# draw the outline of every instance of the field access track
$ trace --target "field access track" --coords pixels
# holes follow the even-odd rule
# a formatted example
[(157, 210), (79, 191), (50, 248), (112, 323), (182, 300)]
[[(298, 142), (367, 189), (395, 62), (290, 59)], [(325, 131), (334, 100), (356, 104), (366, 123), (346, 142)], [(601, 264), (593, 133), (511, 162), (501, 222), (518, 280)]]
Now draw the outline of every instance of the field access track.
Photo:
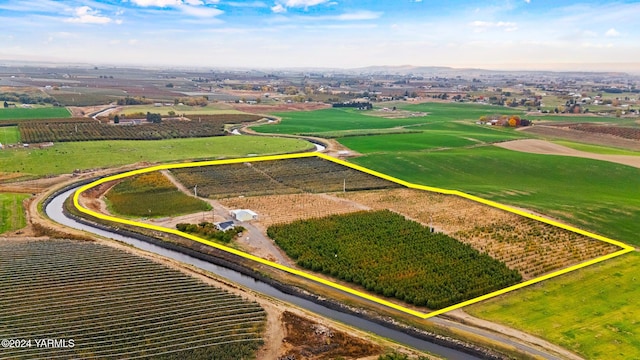
[[(534, 284), (582, 268), (631, 252), (634, 248), (615, 240), (595, 234), (536, 215), (495, 202), (484, 199), (455, 190), (450, 190), (414, 184), (353, 164), (319, 153), (304, 153), (270, 156), (232, 159), (188, 163), (160, 165), (119, 174), (103, 178), (82, 187), (74, 194), (73, 203), (78, 210), (90, 216), (109, 221), (163, 232), (180, 236), (218, 249), (322, 284), (408, 314), (424, 319), (432, 317)], [(216, 165), (235, 164), (247, 162), (269, 161), (295, 158), (318, 157), (413, 189), (458, 196), (561, 228), (618, 246), (621, 250), (551, 273), (441, 309), (436, 311), (426, 312), (421, 312), (328, 280), (307, 272), (296, 269), (247, 253), (173, 229), (163, 227), (105, 215), (82, 207), (79, 202), (79, 197), (81, 193), (103, 183), (144, 173), (161, 170)]]

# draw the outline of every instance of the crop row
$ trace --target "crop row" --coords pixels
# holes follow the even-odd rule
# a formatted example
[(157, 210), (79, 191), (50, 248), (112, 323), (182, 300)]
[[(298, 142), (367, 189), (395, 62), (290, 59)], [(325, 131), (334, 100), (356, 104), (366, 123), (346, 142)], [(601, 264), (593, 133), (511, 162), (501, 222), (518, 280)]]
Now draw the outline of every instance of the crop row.
[[(265, 313), (258, 304), (244, 300), (238, 296), (204, 284), (190, 277), (146, 259), (93, 243), (62, 240), (42, 241), (0, 241), (0, 253), (7, 255), (0, 257), (0, 286), (3, 290), (0, 306), (4, 310), (0, 315), (0, 338), (43, 338), (74, 339), (74, 348), (44, 349), (35, 347), (2, 349), (0, 359), (119, 358), (151, 357), (158, 358), (229, 359), (252, 358), (261, 345), (265, 322)], [(120, 272), (130, 277), (117, 276)]]
[(616, 126), (607, 126), (595, 125), (581, 124), (577, 124), (568, 127), (572, 129), (586, 132), (600, 134), (606, 134), (633, 140), (640, 140), (640, 128), (636, 128)]
[(106, 193), (106, 198), (111, 210), (119, 214), (136, 217), (155, 217), (170, 216), (209, 210), (210, 205), (200, 200), (189, 196), (176, 189), (174, 185), (161, 172), (152, 172), (128, 178), (119, 183)]
[(619, 250), (616, 246), (563, 229), (459, 197), (408, 189), (395, 189), (387, 191), (378, 191), (337, 194), (374, 209), (389, 209), (436, 228), (507, 264), (509, 268), (518, 270), (525, 279), (530, 279), (542, 274), (613, 252)]
[(198, 194), (205, 197), (220, 198), (238, 196), (248, 196), (298, 193), (302, 192), (319, 193), (341, 191), (351, 191), (373, 189), (383, 189), (399, 187), (397, 184), (329, 161), (314, 157), (227, 165), (222, 165), (172, 170), (178, 180), (188, 188), (193, 188), (197, 185)]
[(334, 215), (317, 219), (301, 220), (288, 224), (271, 225), (266, 232), (280, 247), (302, 267), (331, 275), (345, 281), (360, 285), (370, 291), (389, 297), (394, 297), (414, 305), (437, 309), (457, 303), (515, 284), (522, 279), (516, 270), (511, 270), (504, 264), (442, 233), (434, 233), (428, 228), (388, 210), (375, 211), (364, 211), (341, 215)]
[(107, 124), (89, 120), (79, 121), (36, 121), (22, 122), (18, 124), (22, 142), (27, 143), (60, 142), (101, 140), (153, 140), (177, 138), (207, 137), (225, 135), (224, 124), (237, 123), (255, 120), (255, 116), (239, 114), (223, 114), (221, 115), (207, 115), (205, 119), (185, 120), (165, 119), (161, 123), (121, 124)]

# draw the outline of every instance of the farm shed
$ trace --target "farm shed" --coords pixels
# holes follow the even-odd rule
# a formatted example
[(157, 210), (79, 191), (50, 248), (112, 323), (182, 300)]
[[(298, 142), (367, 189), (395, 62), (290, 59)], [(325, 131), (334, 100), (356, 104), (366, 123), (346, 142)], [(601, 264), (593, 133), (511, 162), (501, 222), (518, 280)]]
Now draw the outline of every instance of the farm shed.
[(227, 221), (223, 222), (219, 222), (214, 224), (216, 228), (217, 229), (221, 231), (226, 231), (235, 227), (235, 225), (233, 221)]
[(240, 209), (236, 210), (233, 210), (230, 212), (233, 217), (238, 221), (244, 221), (257, 220), (258, 216), (258, 214), (248, 209)]

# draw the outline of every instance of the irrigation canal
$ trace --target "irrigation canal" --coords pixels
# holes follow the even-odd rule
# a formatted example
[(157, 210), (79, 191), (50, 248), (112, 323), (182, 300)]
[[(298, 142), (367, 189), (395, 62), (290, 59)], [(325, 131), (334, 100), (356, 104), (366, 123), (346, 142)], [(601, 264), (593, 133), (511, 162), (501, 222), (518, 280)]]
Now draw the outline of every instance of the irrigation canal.
[(76, 189), (76, 187), (59, 194), (48, 203), (45, 209), (46, 214), (55, 221), (66, 226), (90, 232), (111, 239), (129, 244), (137, 248), (195, 266), (218, 275), (235, 283), (286, 302), (291, 303), (320, 315), (392, 340), (420, 350), (426, 351), (448, 359), (458, 359), (463, 360), (480, 358), (472, 355), (418, 338), (397, 330), (391, 329), (379, 324), (357, 316), (340, 312), (293, 295), (286, 294), (266, 283), (262, 282), (233, 270), (229, 269), (192, 257), (188, 255), (139, 240), (83, 224), (65, 216), (63, 212), (63, 203)]

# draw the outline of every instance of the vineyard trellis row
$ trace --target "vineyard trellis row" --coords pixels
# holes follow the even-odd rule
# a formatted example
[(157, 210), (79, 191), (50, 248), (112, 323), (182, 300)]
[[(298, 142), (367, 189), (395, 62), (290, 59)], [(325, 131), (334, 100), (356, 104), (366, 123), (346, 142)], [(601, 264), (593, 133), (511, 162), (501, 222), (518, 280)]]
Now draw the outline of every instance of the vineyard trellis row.
[[(0, 359), (115, 358), (138, 358), (168, 354), (166, 358), (224, 359), (252, 358), (263, 342), (262, 336), (266, 322), (265, 312), (258, 304), (209, 285), (150, 260), (95, 243), (66, 240), (0, 241), (0, 253), (11, 255), (0, 257), (0, 287), (9, 294), (9, 298), (0, 297), (0, 306), (4, 310), (0, 315), (0, 338), (28, 338), (41, 337), (74, 340), (75, 346), (71, 348), (5, 348), (0, 353)], [(67, 276), (82, 274), (71, 282), (67, 282)], [(132, 276), (114, 276), (120, 272)], [(59, 291), (46, 291), (50, 288)], [(168, 282), (158, 281), (165, 278)]]

